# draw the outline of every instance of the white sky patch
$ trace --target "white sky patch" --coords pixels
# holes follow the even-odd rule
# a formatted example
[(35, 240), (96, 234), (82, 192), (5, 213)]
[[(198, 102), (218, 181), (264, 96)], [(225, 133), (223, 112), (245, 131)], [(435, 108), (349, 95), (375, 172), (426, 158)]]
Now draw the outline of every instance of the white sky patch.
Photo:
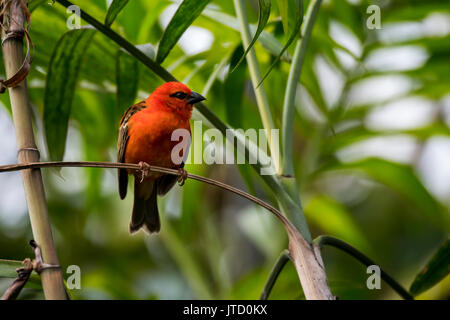
[(402, 96), (418, 86), (409, 77), (401, 75), (387, 75), (385, 76), (375, 76), (361, 80), (354, 84), (351, 89), (348, 96), (350, 106), (356, 106), (374, 103), (379, 103)]
[(402, 99), (374, 108), (365, 119), (366, 127), (373, 130), (401, 130), (419, 128), (432, 123), (438, 107), (431, 101), (422, 97), (407, 97), (409, 98)]
[[(12, 172), (10, 173), (4, 173), (0, 174), (0, 216), (1, 224), (9, 226), (17, 225), (25, 216), (27, 207), (20, 172)], [(17, 150), (16, 139), (13, 125), (11, 119), (3, 105), (0, 105), (0, 151), (0, 164), (4, 165), (18, 162), (17, 161)]]
[(422, 67), (426, 62), (429, 57), (427, 50), (420, 46), (411, 45), (407, 46), (403, 46), (379, 49), (372, 52), (367, 58), (364, 65), (370, 70), (375, 71), (400, 71), (413, 70)]
[(423, 21), (424, 31), (427, 36), (439, 36), (443, 37), (450, 34), (450, 14), (446, 13), (436, 12), (427, 16)]
[(442, 107), (443, 117), (446, 124), (450, 127), (450, 94), (445, 96), (444, 97), (441, 101), (442, 105)]
[(362, 46), (359, 40), (353, 32), (348, 28), (340, 23), (336, 21), (331, 21), (329, 29), (329, 33), (333, 40), (349, 50), (356, 56), (360, 57), (362, 52)]
[(383, 24), (383, 28), (378, 31), (378, 34), (381, 42), (386, 44), (411, 40), (424, 38), (425, 37), (444, 37), (450, 34), (450, 14), (436, 12), (430, 14), (423, 20), (419, 22), (413, 21), (397, 23), (393, 23)]
[(317, 106), (309, 93), (303, 86), (299, 85), (297, 89), (296, 96), (296, 106), (297, 110), (300, 114), (308, 119), (317, 123), (326, 123), (326, 118)]
[(419, 161), (417, 169), (422, 180), (431, 193), (448, 205), (450, 197), (450, 138), (443, 136), (436, 136), (429, 139), (426, 143), (422, 152), (422, 155)]
[(324, 98), (329, 108), (335, 105), (342, 91), (344, 83), (344, 78), (342, 74), (326, 60), (322, 56), (318, 56), (314, 62), (314, 69), (317, 75), (319, 84)]
[(337, 153), (338, 159), (343, 162), (352, 162), (372, 157), (377, 157), (401, 163), (410, 163), (417, 150), (418, 145), (416, 139), (408, 135), (393, 135), (391, 136), (385, 136), (372, 138), (352, 144), (341, 149)]
[(343, 50), (338, 48), (334, 48), (333, 50), (340, 63), (345, 69), (349, 70), (355, 68), (358, 63), (354, 58), (353, 56), (352, 56), (347, 52)]
[[(200, 27), (194, 26), (190, 26), (184, 33), (180, 39), (179, 38), (178, 44), (187, 55), (194, 55), (199, 53), (210, 49), (214, 40), (213, 34), (208, 30)], [(167, 7), (161, 14), (159, 18), (159, 22), (161, 27), (165, 29), (171, 20), (177, 9), (179, 6), (174, 4)]]
[[(68, 193), (76, 193), (81, 192), (86, 189), (86, 181), (84, 172), (86, 171), (81, 168), (73, 168), (67, 167), (61, 169), (60, 176), (56, 173), (51, 175), (56, 187), (63, 192)], [(83, 145), (82, 137), (80, 132), (72, 126), (69, 125), (67, 137), (66, 142), (66, 147), (63, 161), (80, 161), (80, 159), (83, 159), (83, 155), (82, 151), (84, 150)]]

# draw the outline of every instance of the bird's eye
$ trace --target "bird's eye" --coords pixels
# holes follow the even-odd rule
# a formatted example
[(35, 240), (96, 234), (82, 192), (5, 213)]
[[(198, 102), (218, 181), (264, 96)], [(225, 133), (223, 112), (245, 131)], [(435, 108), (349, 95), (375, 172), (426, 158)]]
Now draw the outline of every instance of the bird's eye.
[(180, 99), (185, 99), (187, 95), (187, 94), (181, 91), (180, 91), (178, 92), (177, 92), (173, 94), (170, 95), (170, 97), (174, 97)]

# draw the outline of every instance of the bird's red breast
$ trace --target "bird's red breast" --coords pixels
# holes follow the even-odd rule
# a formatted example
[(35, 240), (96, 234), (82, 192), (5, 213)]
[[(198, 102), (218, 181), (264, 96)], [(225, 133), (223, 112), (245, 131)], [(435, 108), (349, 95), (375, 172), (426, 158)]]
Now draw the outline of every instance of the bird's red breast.
[(179, 141), (172, 141), (172, 133), (177, 129), (185, 129), (190, 132), (189, 117), (180, 117), (177, 113), (152, 107), (152, 104), (146, 101), (147, 107), (140, 112), (135, 114), (129, 121), (129, 139), (127, 149), (125, 153), (125, 163), (138, 163), (142, 161), (152, 165), (173, 168), (179, 167), (179, 164), (174, 164), (172, 160), (172, 150)]

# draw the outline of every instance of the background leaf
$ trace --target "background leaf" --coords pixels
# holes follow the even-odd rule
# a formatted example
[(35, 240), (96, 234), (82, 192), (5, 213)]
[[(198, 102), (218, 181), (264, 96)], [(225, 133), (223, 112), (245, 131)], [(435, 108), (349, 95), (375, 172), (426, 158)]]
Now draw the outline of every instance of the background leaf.
[[(0, 259), (0, 279), (3, 278), (8, 278), (13, 279), (17, 278), (18, 274), (17, 275), (16, 269), (23, 267), (22, 263), (20, 261), (8, 260)], [(40, 287), (41, 281), (39, 276), (36, 272), (32, 272), (26, 286), (36, 286)]]
[(327, 234), (331, 234), (356, 247), (370, 256), (373, 256), (373, 252), (368, 242), (360, 228), (355, 221), (352, 215), (345, 206), (331, 198), (326, 196), (318, 195), (305, 202), (305, 213), (308, 221), (318, 226)]
[(139, 70), (138, 61), (123, 50), (119, 50), (117, 55), (116, 68), (117, 100), (116, 121), (117, 123), (124, 111), (134, 103), (137, 94), (139, 83)]
[(47, 144), (51, 160), (61, 160), (64, 155), (68, 124), (78, 73), (80, 69), (80, 64), (86, 50), (96, 31), (92, 29), (76, 29), (67, 32), (61, 38), (54, 49), (49, 65), (49, 69), (46, 82), (46, 87), (44, 101), (44, 122)]
[(416, 277), (414, 281), (411, 286), (410, 291), (413, 295), (417, 295), (431, 288), (449, 274), (450, 270), (450, 239), (447, 239), (442, 245), (436, 253), (430, 260), (427, 265)]
[(127, 4), (129, 0), (113, 0), (111, 4), (108, 9), (107, 14), (105, 18), (105, 25), (109, 26), (113, 23), (117, 16), (120, 12)]
[(253, 46), (258, 39), (261, 33), (264, 29), (266, 25), (270, 15), (271, 7), (271, 0), (259, 0), (259, 13), (257, 29), (253, 38), (243, 54), (239, 60), (232, 69), (231, 72), (233, 72), (241, 63)]
[(278, 11), (279, 11), (281, 18), (284, 32), (286, 35), (289, 34), (289, 0), (277, 0)]
[(377, 158), (370, 158), (356, 162), (341, 164), (334, 168), (345, 169), (349, 169), (364, 172), (373, 179), (395, 190), (416, 206), (425, 214), (436, 223), (441, 223), (445, 221), (439, 204), (430, 194), (423, 185), (414, 172), (409, 166)]
[(288, 11), (294, 16), (295, 22), (293, 27), (289, 35), (288, 39), (286, 43), (281, 51), (272, 63), (267, 72), (263, 75), (261, 82), (257, 85), (259, 86), (265, 79), (270, 73), (273, 68), (278, 62), (283, 54), (289, 47), (298, 35), (300, 33), (300, 29), (303, 21), (303, 0), (289, 0), (289, 9), (292, 8), (292, 11)]
[[(217, 22), (234, 30), (240, 32), (239, 23), (235, 17), (224, 13), (217, 10), (207, 8), (203, 11), (202, 15), (211, 19), (216, 22)], [(276, 56), (279, 55), (283, 48), (282, 42), (278, 41), (276, 37), (270, 33), (263, 30), (257, 40), (267, 50), (272, 54)], [(281, 55), (281, 60), (289, 62), (293, 59), (286, 50)], [(251, 24), (249, 25), (251, 33), (256, 33), (257, 26)]]
[(245, 87), (246, 77), (245, 79), (247, 64), (245, 60), (239, 65), (242, 59), (244, 53), (242, 43), (234, 51), (230, 60), (230, 70), (236, 70), (233, 72), (229, 71), (224, 83), (224, 89), (226, 105), (226, 114), (228, 123), (235, 128), (242, 128), (242, 103)]
[(169, 53), (171, 49), (175, 46), (179, 39), (186, 30), (201, 13), (206, 6), (211, 0), (184, 0), (180, 5), (168, 25), (164, 32), (159, 44), (156, 59), (157, 63), (162, 63)]

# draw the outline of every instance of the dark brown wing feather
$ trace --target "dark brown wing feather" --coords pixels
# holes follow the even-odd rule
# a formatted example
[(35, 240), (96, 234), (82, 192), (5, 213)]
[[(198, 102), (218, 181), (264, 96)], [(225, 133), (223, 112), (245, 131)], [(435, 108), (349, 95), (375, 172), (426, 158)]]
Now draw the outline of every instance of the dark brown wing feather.
[[(168, 175), (164, 175), (157, 179), (157, 189), (158, 195), (162, 196), (166, 194), (173, 187), (176, 182), (178, 178), (179, 177), (175, 175), (171, 175), (167, 174)], [(182, 162), (180, 166), (180, 168), (184, 168), (184, 162)]]
[[(128, 122), (131, 117), (136, 113), (147, 107), (144, 101), (142, 101), (130, 107), (123, 115), (120, 122), (118, 141), (117, 149), (118, 147), (117, 160), (118, 162), (123, 163), (125, 162), (125, 155), (127, 143), (129, 139), (128, 130)], [(118, 176), (119, 194), (121, 199), (124, 199), (127, 193), (128, 179), (128, 175), (126, 169), (118, 169)]]

